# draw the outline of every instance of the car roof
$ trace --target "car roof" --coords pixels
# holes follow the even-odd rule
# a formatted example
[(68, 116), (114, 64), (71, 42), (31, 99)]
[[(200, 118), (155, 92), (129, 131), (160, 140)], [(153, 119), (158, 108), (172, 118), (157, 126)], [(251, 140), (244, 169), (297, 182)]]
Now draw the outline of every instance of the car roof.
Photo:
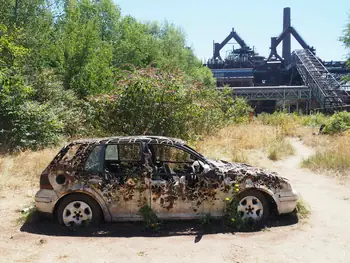
[(100, 143), (103, 144), (124, 143), (128, 143), (143, 142), (160, 144), (177, 145), (182, 145), (186, 144), (186, 141), (176, 138), (167, 137), (163, 136), (143, 135), (140, 135), (138, 136), (117, 136), (113, 137), (97, 138), (93, 138), (77, 140), (76, 140), (70, 143), (73, 144), (88, 144), (92, 143), (96, 144)]

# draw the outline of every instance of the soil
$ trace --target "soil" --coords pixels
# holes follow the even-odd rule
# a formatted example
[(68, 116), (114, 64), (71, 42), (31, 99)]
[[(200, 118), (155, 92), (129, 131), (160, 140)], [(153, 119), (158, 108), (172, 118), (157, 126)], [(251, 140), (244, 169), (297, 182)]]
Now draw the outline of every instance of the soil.
[(341, 183), (334, 177), (317, 174), (304, 169), (299, 166), (302, 159), (312, 154), (313, 150), (305, 146), (297, 139), (291, 140), (297, 154), (284, 160), (276, 162), (271, 162), (261, 158), (259, 163), (269, 169), (277, 172), (284, 177), (288, 177), (312, 211), (309, 219), (299, 221), (295, 215), (290, 215), (277, 217), (270, 221), (267, 226), (259, 231), (233, 231), (224, 227), (221, 221), (215, 221), (204, 230), (197, 221), (177, 222), (165, 222), (158, 233), (153, 233), (142, 229), (141, 223), (126, 223), (104, 224), (98, 229), (82, 230), (71, 232), (61, 227), (49, 220), (36, 220), (22, 224), (15, 223), (20, 215), (18, 210), (31, 201), (36, 189), (25, 191), (19, 189), (0, 197), (0, 248), (1, 262), (192, 262), (326, 262), (350, 262), (350, 192), (348, 183)]

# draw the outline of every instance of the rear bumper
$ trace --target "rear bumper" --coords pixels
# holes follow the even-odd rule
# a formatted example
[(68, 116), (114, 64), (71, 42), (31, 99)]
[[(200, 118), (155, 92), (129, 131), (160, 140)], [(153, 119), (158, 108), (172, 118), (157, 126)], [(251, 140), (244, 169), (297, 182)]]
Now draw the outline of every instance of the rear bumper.
[(52, 214), (54, 207), (55, 204), (58, 198), (58, 197), (54, 190), (42, 189), (38, 191), (35, 196), (35, 205), (37, 210), (42, 213), (48, 214)]
[(298, 199), (298, 194), (293, 188), (291, 191), (283, 192), (276, 193), (276, 200), (278, 201), (277, 204), (278, 212), (279, 214), (283, 214), (290, 213), (294, 211), (296, 207)]

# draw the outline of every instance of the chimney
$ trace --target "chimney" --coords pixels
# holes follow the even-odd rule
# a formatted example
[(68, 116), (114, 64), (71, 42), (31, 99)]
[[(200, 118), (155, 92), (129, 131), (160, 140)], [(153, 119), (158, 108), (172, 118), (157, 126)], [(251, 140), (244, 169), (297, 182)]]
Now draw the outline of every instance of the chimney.
[[(285, 62), (285, 66), (289, 64), (290, 63), (291, 53), (291, 34), (289, 33), (284, 37), (282, 45), (282, 56)], [(285, 7), (283, 11), (283, 31), (289, 27), (291, 26), (291, 10), (289, 7)]]

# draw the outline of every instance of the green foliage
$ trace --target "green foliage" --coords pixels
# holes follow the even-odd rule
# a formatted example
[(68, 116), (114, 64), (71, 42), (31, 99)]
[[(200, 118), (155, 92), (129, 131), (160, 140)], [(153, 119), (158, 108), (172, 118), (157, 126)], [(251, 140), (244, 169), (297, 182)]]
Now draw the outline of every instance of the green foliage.
[[(349, 13), (348, 23), (347, 23), (345, 28), (343, 32), (344, 33), (342, 37), (340, 37), (340, 41), (343, 42), (345, 47), (349, 50), (350, 50), (350, 15)], [(348, 64), (350, 67), (350, 54), (349, 52)]]
[(122, 72), (117, 83), (114, 91), (108, 94), (103, 94), (91, 97), (90, 100), (97, 117), (93, 118), (95, 128), (101, 128), (104, 133), (112, 133), (116, 131), (125, 134), (153, 134), (177, 137), (188, 139), (194, 135), (215, 130), (230, 122), (241, 122), (248, 118), (249, 106), (242, 100), (233, 101), (231, 97), (225, 97), (214, 89), (206, 87), (198, 82), (188, 80), (183, 72), (177, 71), (166, 71), (153, 68), (147, 68), (133, 71)]
[(331, 116), (331, 117), (326, 125), (323, 130), (323, 132), (327, 134), (331, 134), (340, 133), (350, 129), (350, 112), (344, 112), (346, 111), (342, 112), (338, 112)]
[(149, 133), (176, 136), (188, 138), (197, 134), (212, 132), (229, 122), (246, 122), (249, 109), (243, 100), (232, 100), (231, 96), (220, 94), (214, 89), (215, 81), (210, 70), (203, 66), (190, 47), (187, 46), (184, 32), (173, 24), (152, 22), (142, 23), (129, 16), (121, 17), (120, 10), (111, 0), (36, 0), (32, 1), (14, 0), (0, 0), (0, 101), (0, 143), (3, 148), (14, 150), (29, 148), (36, 149), (56, 143), (62, 136), (71, 137), (114, 134), (132, 134)]
[(153, 210), (146, 204), (139, 209), (139, 212), (143, 218), (143, 220), (147, 229), (152, 229), (153, 231), (157, 231), (159, 228), (159, 220), (157, 216)]

